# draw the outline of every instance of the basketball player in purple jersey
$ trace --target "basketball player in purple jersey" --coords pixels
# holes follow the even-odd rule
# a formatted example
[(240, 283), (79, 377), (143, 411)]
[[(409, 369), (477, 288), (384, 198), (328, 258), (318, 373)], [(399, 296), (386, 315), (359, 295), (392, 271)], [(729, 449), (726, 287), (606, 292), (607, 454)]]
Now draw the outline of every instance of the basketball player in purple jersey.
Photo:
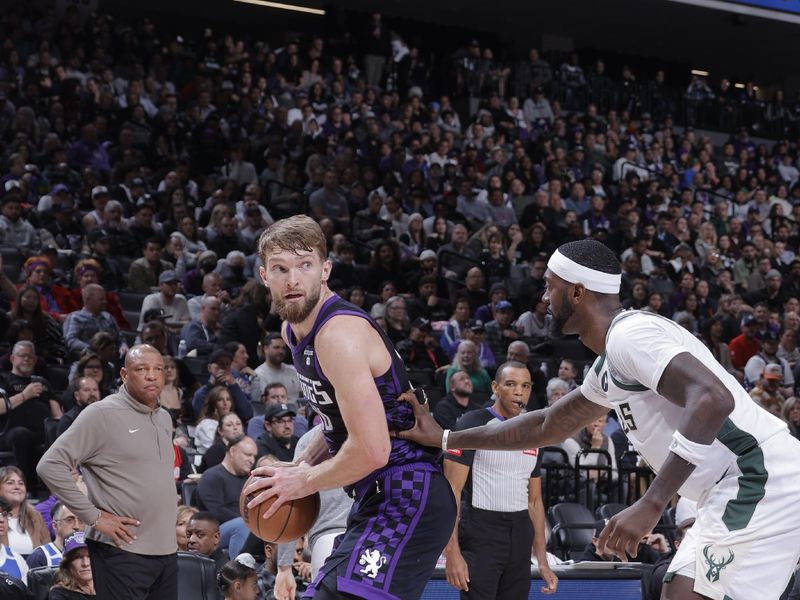
[(437, 454), (418, 444), (390, 437), (389, 432), (411, 429), (416, 423), (409, 403), (397, 401), (400, 394), (410, 389), (406, 369), (387, 336), (367, 313), (337, 296), (326, 285), (331, 269), (324, 235), (315, 221), (305, 216), (296, 216), (273, 223), (261, 236), (258, 249), (263, 265), (259, 273), (271, 293), (274, 307), (284, 322), (282, 336), (291, 350), (303, 394), (323, 423), (322, 433), (293, 465), (260, 467), (253, 474), (265, 477), (249, 485), (245, 492), (260, 492), (249, 504), (251, 508), (274, 496), (276, 500), (263, 517), (268, 518), (284, 503), (326, 489), (343, 487), (356, 499), (347, 526), (305, 597), (323, 598), (419, 599), (454, 526), (456, 506), (450, 486), (437, 465)]

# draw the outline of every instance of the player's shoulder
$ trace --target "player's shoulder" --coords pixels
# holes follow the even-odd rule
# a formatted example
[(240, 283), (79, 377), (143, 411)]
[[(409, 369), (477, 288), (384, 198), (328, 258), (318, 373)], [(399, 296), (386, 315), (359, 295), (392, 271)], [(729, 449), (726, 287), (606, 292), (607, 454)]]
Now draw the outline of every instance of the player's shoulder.
[(648, 336), (656, 334), (669, 332), (674, 333), (678, 325), (672, 321), (659, 315), (647, 311), (631, 310), (617, 316), (613, 322), (608, 334), (608, 338), (609, 342), (613, 340), (621, 340), (629, 341), (636, 338), (637, 335), (643, 335)]

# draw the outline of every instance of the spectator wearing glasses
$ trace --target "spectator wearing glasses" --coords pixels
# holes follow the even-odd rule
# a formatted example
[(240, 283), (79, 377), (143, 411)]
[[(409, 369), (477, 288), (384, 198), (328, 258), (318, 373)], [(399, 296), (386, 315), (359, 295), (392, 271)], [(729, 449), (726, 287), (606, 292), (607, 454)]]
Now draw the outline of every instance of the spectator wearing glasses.
[(58, 501), (51, 510), (53, 528), (56, 534), (53, 541), (37, 547), (27, 558), (27, 563), (30, 568), (43, 567), (57, 567), (61, 561), (65, 550), (65, 539), (79, 531), (83, 531), (85, 524), (70, 509)]
[(6, 434), (0, 438), (0, 449), (13, 451), (18, 464), (28, 481), (35, 485), (36, 479), (35, 466), (40, 456), (39, 446), (44, 442), (44, 419), (48, 417), (61, 418), (62, 411), (58, 401), (54, 398), (47, 382), (44, 378), (32, 375), (36, 359), (35, 348), (32, 342), (20, 341), (14, 345), (11, 355), (12, 372), (0, 374), (0, 418), (7, 426)]
[(256, 440), (259, 458), (266, 455), (274, 455), (279, 461), (292, 462), (294, 458), (294, 452), (299, 438), (294, 434), (294, 425), (297, 412), (288, 404), (283, 403), (269, 405), (264, 417), (264, 431)]

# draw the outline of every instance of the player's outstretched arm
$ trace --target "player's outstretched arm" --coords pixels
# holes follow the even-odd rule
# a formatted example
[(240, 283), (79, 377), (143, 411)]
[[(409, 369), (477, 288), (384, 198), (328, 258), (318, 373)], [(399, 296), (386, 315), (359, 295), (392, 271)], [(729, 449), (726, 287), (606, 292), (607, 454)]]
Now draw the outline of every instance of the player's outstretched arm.
[[(606, 414), (609, 409), (588, 400), (576, 389), (563, 397), (552, 406), (542, 410), (534, 411), (506, 421), (449, 433), (447, 447), (453, 449), (521, 450), (559, 443), (579, 430), (587, 424)], [(398, 438), (411, 440), (430, 447), (441, 447), (443, 431), (430, 414), (426, 406), (420, 406), (413, 394), (404, 394), (401, 399), (410, 403), (413, 407), (417, 423), (411, 430), (394, 433)]]

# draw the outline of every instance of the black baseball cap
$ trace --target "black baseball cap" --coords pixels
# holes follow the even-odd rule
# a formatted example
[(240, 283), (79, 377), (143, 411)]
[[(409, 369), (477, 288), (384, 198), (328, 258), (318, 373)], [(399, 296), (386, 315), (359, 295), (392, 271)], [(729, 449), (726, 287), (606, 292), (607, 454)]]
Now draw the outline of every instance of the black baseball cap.
[(466, 322), (466, 327), (474, 332), (481, 332), (485, 331), (485, 327), (483, 321), (475, 319), (471, 319)]
[(96, 243), (97, 241), (110, 239), (107, 231), (101, 228), (95, 228), (90, 231), (88, 235), (88, 241), (90, 245)]
[(226, 360), (229, 365), (233, 361), (233, 356), (230, 352), (224, 349), (218, 349), (211, 353), (209, 360), (209, 363), (214, 363), (218, 364), (222, 360)]
[(415, 319), (410, 323), (410, 327), (425, 330), (431, 330), (431, 325), (429, 320), (421, 317)]
[(296, 412), (292, 406), (288, 404), (281, 403), (279, 404), (270, 405), (265, 412), (265, 420), (269, 420), (286, 416), (296, 416)]

